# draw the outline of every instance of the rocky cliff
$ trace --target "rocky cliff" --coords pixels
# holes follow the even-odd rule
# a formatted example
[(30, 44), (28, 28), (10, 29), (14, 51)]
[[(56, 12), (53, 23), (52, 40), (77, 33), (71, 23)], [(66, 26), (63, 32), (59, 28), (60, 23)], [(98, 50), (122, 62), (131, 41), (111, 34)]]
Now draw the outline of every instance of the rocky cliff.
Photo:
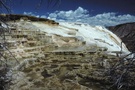
[(131, 23), (127, 23), (114, 26), (111, 26), (107, 28), (113, 32), (122, 39), (123, 43), (125, 43), (129, 50), (133, 52), (135, 52), (135, 22)]

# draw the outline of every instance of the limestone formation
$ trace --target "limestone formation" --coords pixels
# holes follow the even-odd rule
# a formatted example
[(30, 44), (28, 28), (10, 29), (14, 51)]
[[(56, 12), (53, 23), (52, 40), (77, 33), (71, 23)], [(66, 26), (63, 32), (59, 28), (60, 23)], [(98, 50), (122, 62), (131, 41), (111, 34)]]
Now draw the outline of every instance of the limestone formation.
[[(33, 25), (33, 22), (39, 20), (39, 23), (44, 23), (48, 25), (52, 24), (52, 27), (55, 27), (57, 23), (53, 21), (46, 19), (41, 19), (32, 17), (17, 15), (5, 15), (0, 17), (7, 19), (5, 17), (12, 16), (14, 17), (10, 17), (11, 21), (7, 22), (9, 26), (11, 33), (12, 34), (7, 34), (6, 37), (5, 37), (7, 41), (9, 51), (5, 50), (4, 55), (9, 59), (8, 64), (12, 69), (12, 70), (13, 71), (8, 73), (9, 76), (12, 75), (12, 79), (10, 84), (9, 86), (9, 90), (99, 90), (104, 89), (106, 88), (101, 85), (107, 83), (108, 83), (107, 79), (104, 75), (105, 71), (112, 66), (114, 62), (115, 62), (120, 59), (119, 58), (113, 55), (107, 55), (107, 48), (94, 46), (86, 47), (82, 37), (80, 36), (73, 37), (72, 35), (75, 35), (77, 30), (71, 29), (73, 28), (67, 29), (71, 32), (67, 31), (67, 32), (69, 36), (65, 37), (61, 35), (51, 33), (43, 32)], [(15, 22), (13, 21), (12, 20), (15, 20)], [(12, 57), (11, 55), (12, 52)]]

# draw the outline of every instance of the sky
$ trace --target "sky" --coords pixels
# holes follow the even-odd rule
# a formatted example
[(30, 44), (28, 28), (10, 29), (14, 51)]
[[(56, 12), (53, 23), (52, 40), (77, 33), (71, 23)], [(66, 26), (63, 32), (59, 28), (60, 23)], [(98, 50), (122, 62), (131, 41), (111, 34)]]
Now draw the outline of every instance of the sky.
[[(135, 0), (11, 0), (10, 4), (9, 2), (8, 4), (12, 11), (12, 13), (19, 14), (24, 14), (31, 15), (39, 17), (52, 19), (58, 21), (78, 22), (89, 23), (89, 24), (98, 25), (115, 25), (121, 23), (131, 22), (135, 22)], [(48, 2), (51, 1), (53, 2)], [(55, 4), (56, 2), (56, 6)], [(40, 2), (41, 1), (43, 2)], [(60, 2), (57, 2), (58, 1)]]

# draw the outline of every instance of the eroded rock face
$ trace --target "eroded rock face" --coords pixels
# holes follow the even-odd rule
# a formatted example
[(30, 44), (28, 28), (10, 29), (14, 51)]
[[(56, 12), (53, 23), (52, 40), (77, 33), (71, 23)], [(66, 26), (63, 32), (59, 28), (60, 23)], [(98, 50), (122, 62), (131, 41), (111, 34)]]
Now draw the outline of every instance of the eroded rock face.
[(135, 23), (124, 23), (126, 24), (115, 25), (117, 26), (112, 26), (108, 27), (108, 29), (115, 33), (115, 34), (119, 36), (126, 45), (130, 51), (135, 52)]

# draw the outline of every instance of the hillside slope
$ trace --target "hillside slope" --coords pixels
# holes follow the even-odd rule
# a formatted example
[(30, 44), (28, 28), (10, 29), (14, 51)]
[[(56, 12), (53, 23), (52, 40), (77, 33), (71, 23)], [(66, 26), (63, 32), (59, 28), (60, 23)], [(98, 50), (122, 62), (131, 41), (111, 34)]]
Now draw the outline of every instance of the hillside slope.
[(135, 22), (133, 23), (127, 23), (114, 26), (113, 26), (108, 27), (108, 29), (115, 33), (115, 34), (119, 36), (126, 45), (129, 50), (133, 52), (135, 52)]

